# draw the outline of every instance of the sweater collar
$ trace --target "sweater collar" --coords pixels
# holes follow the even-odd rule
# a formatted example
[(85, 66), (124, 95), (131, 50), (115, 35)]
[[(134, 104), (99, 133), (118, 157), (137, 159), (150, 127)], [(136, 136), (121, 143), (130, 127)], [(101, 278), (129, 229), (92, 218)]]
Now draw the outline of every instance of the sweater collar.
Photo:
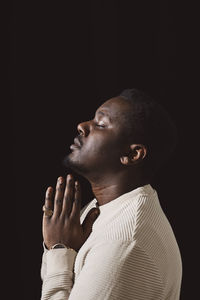
[(96, 198), (94, 199), (94, 203), (98, 206), (101, 212), (107, 209), (107, 208), (110, 209), (114, 207), (119, 205), (122, 201), (124, 203), (125, 200), (136, 198), (139, 195), (149, 195), (155, 192), (155, 191), (150, 184), (149, 184), (142, 186), (132, 190), (132, 191), (125, 193), (107, 203), (100, 206), (99, 207)]

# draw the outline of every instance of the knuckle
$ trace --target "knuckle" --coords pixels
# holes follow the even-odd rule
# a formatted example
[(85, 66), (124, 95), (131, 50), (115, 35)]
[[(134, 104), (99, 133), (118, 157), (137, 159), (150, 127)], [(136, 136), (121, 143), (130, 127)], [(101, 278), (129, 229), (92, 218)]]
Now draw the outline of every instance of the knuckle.
[(56, 199), (56, 201), (55, 201), (57, 205), (61, 205), (62, 203), (62, 199)]
[(56, 192), (57, 190), (58, 192), (63, 190), (63, 187), (61, 186), (57, 186), (56, 188)]
[(71, 211), (72, 206), (70, 202), (66, 207), (66, 214), (69, 215)]
[(78, 204), (80, 199), (78, 198), (80, 197), (75, 197), (74, 202), (74, 204)]
[(70, 195), (66, 195), (64, 198), (65, 201), (67, 202), (71, 201), (71, 199)]
[(55, 224), (54, 225), (57, 223), (58, 217), (57, 215), (53, 215), (51, 218), (51, 224)]
[(64, 216), (64, 222), (67, 221), (68, 222), (70, 218), (70, 215), (66, 212)]
[(72, 188), (74, 184), (73, 185), (73, 180), (71, 178), (68, 183), (69, 188)]

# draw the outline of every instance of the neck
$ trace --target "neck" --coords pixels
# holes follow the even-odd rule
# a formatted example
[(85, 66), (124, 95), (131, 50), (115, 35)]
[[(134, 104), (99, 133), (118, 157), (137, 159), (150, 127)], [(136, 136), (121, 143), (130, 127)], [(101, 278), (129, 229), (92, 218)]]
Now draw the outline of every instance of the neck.
[(92, 188), (93, 193), (95, 197), (97, 200), (99, 206), (103, 205), (111, 201), (128, 192), (132, 191), (132, 190), (145, 185), (149, 183), (149, 181), (142, 178), (142, 176), (131, 174), (124, 173), (122, 174), (112, 174), (112, 176), (102, 176), (103, 179), (97, 179), (94, 181), (90, 181)]

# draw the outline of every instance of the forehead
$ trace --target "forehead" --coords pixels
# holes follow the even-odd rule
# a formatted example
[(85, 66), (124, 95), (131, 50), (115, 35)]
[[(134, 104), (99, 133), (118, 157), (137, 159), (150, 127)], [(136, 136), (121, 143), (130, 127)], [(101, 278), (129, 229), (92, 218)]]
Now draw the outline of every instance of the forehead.
[(115, 97), (106, 101), (97, 109), (97, 113), (102, 111), (107, 113), (112, 119), (116, 118), (125, 113), (129, 111), (130, 109), (130, 105), (128, 101), (122, 97)]

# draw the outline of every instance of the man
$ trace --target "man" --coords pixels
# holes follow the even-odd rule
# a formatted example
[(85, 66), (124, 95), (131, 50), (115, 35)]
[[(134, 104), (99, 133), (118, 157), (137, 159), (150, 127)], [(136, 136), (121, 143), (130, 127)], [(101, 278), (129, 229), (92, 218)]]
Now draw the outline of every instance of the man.
[(154, 175), (158, 170), (170, 157), (176, 143), (176, 130), (166, 111), (157, 103), (142, 92), (134, 89), (124, 90), (121, 95), (110, 99), (104, 103), (97, 109), (94, 119), (78, 124), (79, 135), (74, 139), (74, 144), (70, 147), (72, 151), (65, 159), (65, 164), (78, 173), (87, 178), (91, 185), (95, 198), (81, 210), (81, 195), (80, 184), (69, 174), (65, 182), (64, 178), (59, 176), (54, 197), (52, 186), (47, 189), (45, 201), (43, 223), (44, 251), (41, 272), (43, 283), (41, 299), (58, 300), (123, 300), (179, 300), (182, 272), (182, 265), (179, 249), (171, 227), (160, 205), (157, 194), (150, 184)]

